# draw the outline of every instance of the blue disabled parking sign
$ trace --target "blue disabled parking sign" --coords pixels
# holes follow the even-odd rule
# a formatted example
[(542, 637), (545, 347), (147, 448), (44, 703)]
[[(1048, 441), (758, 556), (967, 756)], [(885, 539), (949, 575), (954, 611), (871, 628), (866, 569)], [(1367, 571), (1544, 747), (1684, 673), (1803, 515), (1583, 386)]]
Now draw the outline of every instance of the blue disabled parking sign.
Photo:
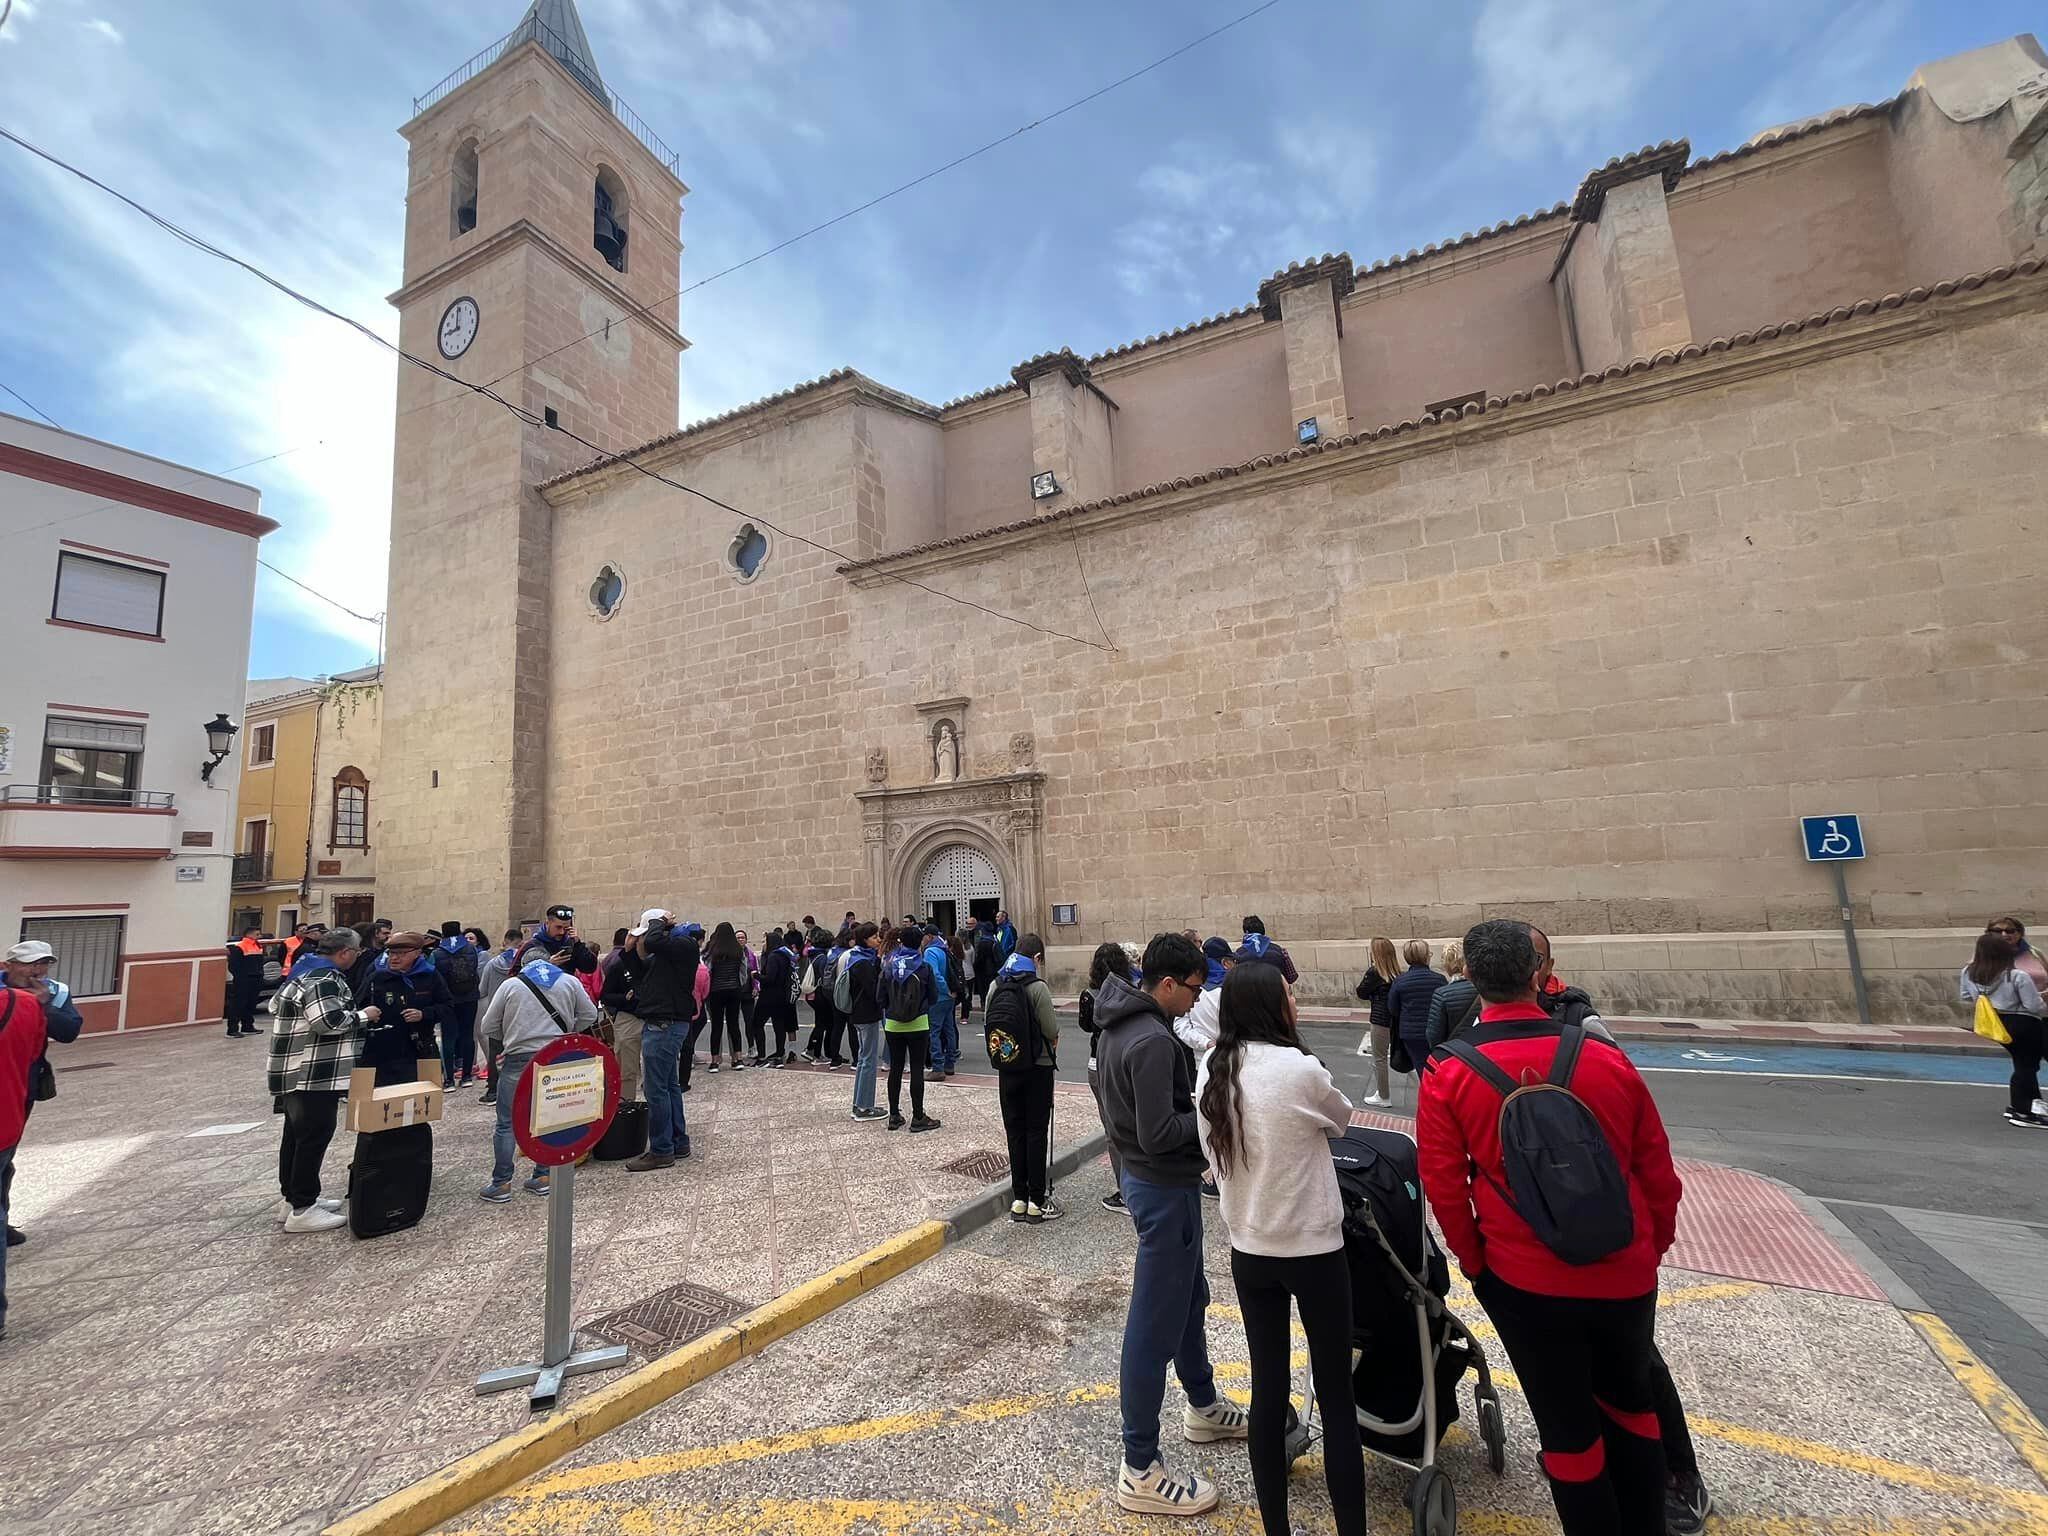
[(1831, 816), (1811, 816), (1801, 818), (1806, 859), (1816, 862), (1856, 860), (1865, 858), (1865, 848), (1858, 815), (1840, 814)]

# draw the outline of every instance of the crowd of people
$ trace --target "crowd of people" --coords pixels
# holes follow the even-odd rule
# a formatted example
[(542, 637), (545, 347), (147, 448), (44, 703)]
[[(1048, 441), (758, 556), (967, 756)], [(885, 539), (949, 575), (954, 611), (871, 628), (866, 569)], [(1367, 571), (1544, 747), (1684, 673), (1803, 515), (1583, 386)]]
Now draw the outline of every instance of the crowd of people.
[[(557, 904), (492, 945), (480, 930), (449, 919), (436, 930), (399, 930), (380, 918), (363, 933), (308, 924), (292, 934), (288, 967), (273, 1000), (268, 1085), (283, 1121), (279, 1157), (286, 1232), (330, 1231), (346, 1222), (341, 1200), (322, 1195), (318, 1176), (354, 1069), (373, 1068), (380, 1084), (414, 1080), (420, 1060), (438, 1060), (444, 1092), (483, 1082), (482, 1100), (497, 1106), (491, 1172), (479, 1196), (494, 1205), (511, 1201), (517, 1168), (512, 1106), (523, 1073), (546, 1040), (567, 1032), (594, 1031), (617, 1055), (622, 1104), (646, 1125), (646, 1147), (623, 1163), (630, 1173), (663, 1170), (692, 1155), (684, 1104), (703, 1042), (707, 1073), (805, 1064), (852, 1073), (850, 1115), (920, 1135), (941, 1128), (926, 1106), (926, 1084), (958, 1073), (961, 1024), (993, 995), (1007, 1013), (1018, 989), (1037, 1022), (1043, 1074), (1016, 1091), (1013, 1161), (1021, 1171), (1036, 1156), (1037, 1179), (1019, 1171), (1015, 1220), (1040, 1222), (1060, 1215), (1044, 1182), (1056, 1029), (1049, 990), (1036, 977), (1043, 941), (1017, 931), (1003, 911), (950, 934), (911, 915), (886, 926), (847, 915), (834, 933), (807, 916), (769, 929), (758, 952), (742, 926), (681, 921), (668, 909), (649, 909), (602, 954), (577, 931), (573, 906)], [(548, 1172), (536, 1166), (520, 1185), (537, 1196), (550, 1190)], [(228, 1037), (245, 1033), (239, 989), (229, 1010)], [(266, 941), (253, 931), (234, 949), (260, 957)], [(887, 1109), (876, 1103), (886, 1057)], [(812, 1016), (805, 1036), (799, 1008)]]

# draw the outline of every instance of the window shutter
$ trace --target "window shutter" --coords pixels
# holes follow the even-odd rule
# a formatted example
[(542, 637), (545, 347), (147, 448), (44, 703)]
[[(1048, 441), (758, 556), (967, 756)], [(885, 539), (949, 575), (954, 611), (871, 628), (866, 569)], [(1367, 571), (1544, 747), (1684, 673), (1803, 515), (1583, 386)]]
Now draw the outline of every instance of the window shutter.
[(68, 552), (60, 554), (54, 618), (152, 636), (160, 634), (160, 615), (164, 576), (162, 572), (82, 557)]

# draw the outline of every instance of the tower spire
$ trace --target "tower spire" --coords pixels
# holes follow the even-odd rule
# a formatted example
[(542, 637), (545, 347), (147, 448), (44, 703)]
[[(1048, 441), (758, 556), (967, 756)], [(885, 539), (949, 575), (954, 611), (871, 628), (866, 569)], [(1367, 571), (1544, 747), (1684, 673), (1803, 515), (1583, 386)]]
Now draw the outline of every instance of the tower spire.
[(514, 44), (531, 38), (567, 69), (588, 92), (609, 106), (608, 92), (597, 66), (574, 0), (532, 0), (509, 40)]

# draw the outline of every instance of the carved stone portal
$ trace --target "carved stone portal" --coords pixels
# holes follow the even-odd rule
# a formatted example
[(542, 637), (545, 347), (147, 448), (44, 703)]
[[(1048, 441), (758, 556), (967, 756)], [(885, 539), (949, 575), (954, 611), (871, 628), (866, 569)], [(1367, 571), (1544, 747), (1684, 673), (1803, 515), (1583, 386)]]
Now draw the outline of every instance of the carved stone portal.
[(960, 779), (904, 788), (873, 788), (856, 793), (861, 809), (870, 894), (868, 909), (873, 914), (899, 914), (918, 910), (920, 873), (935, 854), (956, 843), (974, 849), (990, 861), (1002, 882), (1002, 900), (1020, 931), (1047, 926), (1050, 915), (1043, 905), (1042, 848), (1044, 773), (1026, 769), (992, 777)]

